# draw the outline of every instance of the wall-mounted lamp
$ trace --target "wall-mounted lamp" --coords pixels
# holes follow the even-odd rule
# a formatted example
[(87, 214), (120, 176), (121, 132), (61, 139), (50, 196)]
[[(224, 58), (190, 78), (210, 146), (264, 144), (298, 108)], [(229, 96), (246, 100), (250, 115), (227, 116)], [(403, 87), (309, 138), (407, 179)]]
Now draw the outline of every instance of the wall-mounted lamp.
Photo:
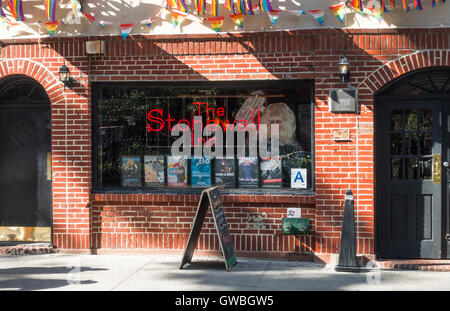
[(345, 56), (341, 58), (338, 64), (339, 66), (340, 82), (343, 83), (348, 83), (349, 81), (350, 73), (349, 68), (349, 64), (348, 60)]
[(74, 79), (71, 77), (69, 68), (65, 65), (65, 61), (64, 63), (59, 69), (58, 74), (59, 72), (60, 81), (64, 84), (65, 88), (70, 88), (72, 87), (74, 83)]

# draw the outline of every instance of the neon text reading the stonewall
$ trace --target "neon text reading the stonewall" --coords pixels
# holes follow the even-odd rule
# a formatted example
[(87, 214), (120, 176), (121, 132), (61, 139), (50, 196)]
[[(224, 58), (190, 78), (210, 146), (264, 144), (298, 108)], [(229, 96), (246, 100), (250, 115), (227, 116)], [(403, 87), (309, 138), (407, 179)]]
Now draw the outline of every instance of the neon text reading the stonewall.
[[(194, 156), (197, 157), (207, 156), (212, 158), (216, 157), (220, 158), (224, 157), (224, 135), (227, 141), (226, 150), (226, 157), (234, 157), (234, 147), (236, 145), (237, 157), (246, 157), (246, 149), (250, 157), (256, 157), (259, 149), (259, 156), (263, 158), (270, 157), (279, 156), (279, 124), (271, 124), (269, 132), (266, 124), (260, 124), (260, 110), (258, 107), (256, 113), (252, 108), (250, 114), (250, 123), (246, 119), (234, 121), (231, 125), (227, 119), (225, 123), (218, 118), (225, 116), (225, 109), (220, 106), (217, 110), (202, 102), (197, 102), (193, 104), (198, 106), (199, 114), (193, 117), (194, 120), (181, 119), (172, 127), (174, 120), (169, 113), (167, 118), (163, 120), (164, 115), (162, 109), (154, 109), (149, 111), (147, 115), (148, 122), (152, 122), (153, 124), (147, 123), (147, 132), (158, 132), (164, 129), (166, 122), (172, 136), (182, 136), (173, 142), (171, 149), (172, 156), (181, 156), (191, 158), (191, 148), (194, 147)], [(200, 109), (202, 105), (206, 105), (206, 113), (210, 119), (204, 128)], [(268, 136), (270, 136), (270, 152), (268, 149)], [(237, 133), (237, 145), (234, 144), (235, 140), (235, 133)], [(253, 122), (255, 117), (257, 120), (257, 127)], [(155, 112), (159, 116), (154, 115)], [(155, 129), (152, 125), (156, 125)]]
[[(166, 124), (170, 132), (174, 128), (172, 127), (173, 123), (178, 129), (183, 131), (186, 130), (186, 126), (180, 127), (181, 124), (186, 124), (188, 128), (194, 129), (195, 122), (203, 122), (200, 120), (191, 120), (191, 123), (186, 119), (181, 119), (175, 123), (176, 120), (172, 118), (170, 113), (166, 114), (168, 118), (164, 119), (164, 113), (163, 109), (151, 109), (147, 115), (147, 120), (153, 124), (147, 123), (147, 132), (157, 132), (163, 130)], [(211, 129), (220, 123), (225, 131), (234, 129), (237, 124), (238, 131), (239, 130), (245, 131), (248, 125), (247, 120), (239, 120), (236, 124), (236, 120), (230, 124), (228, 120), (225, 121), (221, 120), (219, 121), (214, 118), (219, 117), (225, 117), (225, 109), (222, 107), (217, 108), (209, 107), (208, 103), (202, 102), (194, 102), (193, 105), (198, 105), (198, 116), (201, 116), (201, 106), (206, 104), (206, 113), (210, 120), (206, 124), (207, 127), (211, 125)], [(259, 129), (260, 123), (260, 108), (258, 107), (255, 111), (252, 107), (251, 112), (251, 121), (257, 116), (257, 129)]]

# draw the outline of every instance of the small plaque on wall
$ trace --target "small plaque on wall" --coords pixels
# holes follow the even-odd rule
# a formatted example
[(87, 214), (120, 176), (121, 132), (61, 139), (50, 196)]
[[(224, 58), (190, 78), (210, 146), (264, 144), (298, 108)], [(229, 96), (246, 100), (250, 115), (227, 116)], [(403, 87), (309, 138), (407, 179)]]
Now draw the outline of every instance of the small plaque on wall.
[(330, 112), (339, 113), (357, 113), (358, 93), (357, 88), (345, 88), (343, 89), (331, 89), (328, 99), (328, 103)]

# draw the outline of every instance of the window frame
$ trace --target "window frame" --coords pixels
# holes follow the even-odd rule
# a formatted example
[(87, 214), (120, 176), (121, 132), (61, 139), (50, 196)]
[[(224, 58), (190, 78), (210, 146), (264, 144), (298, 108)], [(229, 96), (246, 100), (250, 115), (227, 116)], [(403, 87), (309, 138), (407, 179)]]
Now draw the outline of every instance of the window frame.
[(189, 83), (189, 87), (196, 88), (213, 88), (224, 89), (235, 88), (239, 86), (249, 88), (299, 88), (310, 89), (310, 110), (311, 118), (310, 122), (311, 130), (311, 188), (305, 189), (283, 188), (224, 188), (220, 191), (225, 194), (243, 194), (266, 195), (314, 195), (316, 190), (315, 163), (315, 89), (314, 80), (244, 80), (240, 81), (168, 81), (162, 82), (158, 81), (144, 82), (93, 82), (91, 86), (91, 127), (92, 161), (91, 165), (92, 177), (92, 193), (142, 194), (149, 193), (172, 194), (199, 194), (205, 189), (201, 187), (171, 187), (165, 186), (130, 188), (117, 187), (99, 188), (98, 167), (98, 107), (99, 97), (101, 93), (101, 88), (118, 86), (132, 88), (155, 88), (182, 87)]

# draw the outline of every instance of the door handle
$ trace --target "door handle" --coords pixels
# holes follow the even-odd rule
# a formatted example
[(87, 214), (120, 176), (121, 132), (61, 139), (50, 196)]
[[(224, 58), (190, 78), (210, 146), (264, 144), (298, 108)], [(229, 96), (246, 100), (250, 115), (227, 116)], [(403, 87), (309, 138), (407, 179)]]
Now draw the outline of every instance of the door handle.
[(443, 165), (442, 163), (443, 167), (447, 167), (446, 168), (450, 165), (449, 164), (446, 160), (444, 163), (443, 161)]
[(52, 180), (52, 154), (51, 152), (47, 152), (47, 180)]

